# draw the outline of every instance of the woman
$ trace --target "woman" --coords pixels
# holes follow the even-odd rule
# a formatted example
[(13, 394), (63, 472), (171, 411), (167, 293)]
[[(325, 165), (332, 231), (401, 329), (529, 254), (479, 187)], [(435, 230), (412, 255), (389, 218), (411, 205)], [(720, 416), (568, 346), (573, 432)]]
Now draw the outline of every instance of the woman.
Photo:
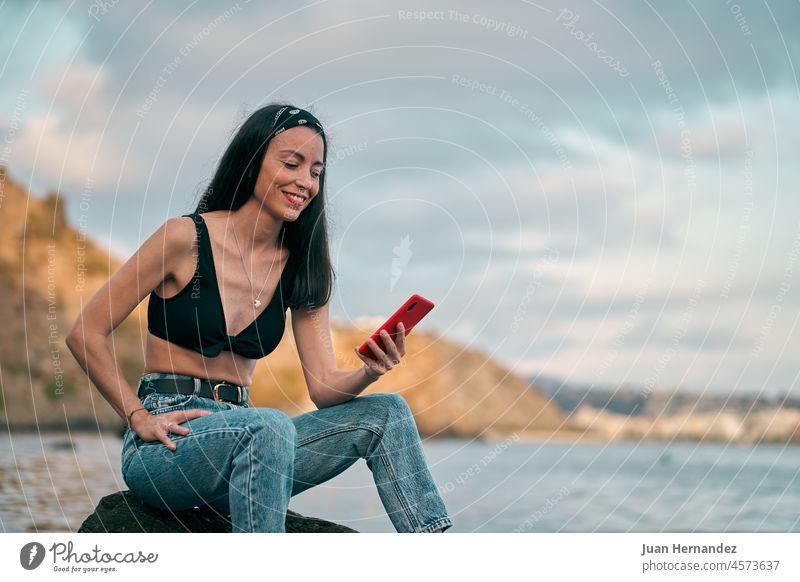
[[(381, 500), (397, 532), (442, 532), (453, 525), (426, 464), (417, 429), (407, 403), (399, 394), (379, 393), (357, 396), (370, 384), (397, 365), (405, 353), (403, 329), (399, 327), (395, 342), (385, 334), (386, 353), (371, 339), (372, 358), (357, 353), (365, 364), (357, 371), (338, 370), (331, 347), (328, 308), (333, 274), (329, 254), (324, 189), (327, 142), (321, 123), (310, 112), (290, 105), (272, 104), (253, 112), (231, 141), (195, 212), (166, 221), (91, 299), (78, 318), (66, 343), (107, 401), (127, 423), (122, 453), (122, 475), (130, 489), (155, 508), (179, 510), (206, 504), (230, 517), (234, 532), (284, 532), (289, 498), (340, 473), (362, 457), (372, 472)], [(248, 389), (257, 360), (274, 350), (283, 335), (286, 308), (292, 307), (292, 326), (308, 390), (317, 410), (291, 418), (277, 409), (250, 407)], [(145, 369), (136, 392), (126, 383), (109, 349), (107, 337), (149, 293)]]

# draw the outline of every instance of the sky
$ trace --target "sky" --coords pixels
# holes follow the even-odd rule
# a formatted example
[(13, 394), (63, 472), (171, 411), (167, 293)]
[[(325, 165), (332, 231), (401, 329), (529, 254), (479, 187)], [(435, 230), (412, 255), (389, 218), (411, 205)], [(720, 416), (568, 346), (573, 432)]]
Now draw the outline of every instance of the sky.
[(800, 117), (797, 61), (800, 56), (800, 5), (796, 2), (528, 2), (227, 2), (128, 3), (96, 0), (92, 2), (3, 2), (0, 11), (5, 30), (0, 41), (0, 162), (36, 196), (58, 191), (69, 219), (124, 260), (168, 218), (191, 211), (234, 131), (250, 112), (270, 102), (283, 101), (311, 109), (325, 124), (331, 147), (326, 174), (336, 284), (330, 315), (373, 332), (363, 317), (386, 317), (415, 292), (437, 305), (419, 328), (480, 352), (521, 374), (560, 377), (572, 382), (731, 393), (800, 394), (798, 372), (800, 276)]

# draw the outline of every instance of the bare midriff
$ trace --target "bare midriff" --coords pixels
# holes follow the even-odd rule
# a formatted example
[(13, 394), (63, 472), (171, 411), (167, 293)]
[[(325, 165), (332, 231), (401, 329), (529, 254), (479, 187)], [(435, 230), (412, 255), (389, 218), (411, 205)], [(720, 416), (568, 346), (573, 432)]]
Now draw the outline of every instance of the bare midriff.
[(207, 379), (222, 380), (239, 385), (251, 385), (252, 377), (257, 361), (242, 356), (229, 351), (223, 351), (217, 356), (212, 358), (182, 347), (149, 333), (147, 333), (144, 373), (158, 372), (167, 373), (185, 374)]

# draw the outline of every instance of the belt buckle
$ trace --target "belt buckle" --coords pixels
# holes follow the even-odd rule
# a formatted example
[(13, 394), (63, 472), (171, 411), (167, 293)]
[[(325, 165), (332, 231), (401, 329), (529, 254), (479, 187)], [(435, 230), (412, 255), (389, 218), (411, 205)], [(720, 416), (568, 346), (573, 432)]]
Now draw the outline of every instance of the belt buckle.
[[(212, 388), (212, 395), (214, 400), (219, 402), (220, 400), (218, 392), (218, 387), (223, 385), (234, 386), (233, 384), (226, 382), (222, 382), (215, 384)], [(241, 386), (235, 385), (237, 389), (237, 403), (242, 401), (242, 397), (241, 390)], [(223, 400), (223, 402), (231, 402), (229, 401)]]

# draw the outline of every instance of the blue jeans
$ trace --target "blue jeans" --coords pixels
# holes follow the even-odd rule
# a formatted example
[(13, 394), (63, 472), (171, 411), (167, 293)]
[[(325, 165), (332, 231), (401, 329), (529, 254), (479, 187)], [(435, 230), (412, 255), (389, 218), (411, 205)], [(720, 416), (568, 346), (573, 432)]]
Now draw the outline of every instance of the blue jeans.
[(347, 402), (306, 413), (292, 418), (277, 409), (250, 407), (249, 400), (241, 406), (198, 396), (199, 379), (193, 395), (158, 392), (148, 381), (157, 378), (193, 378), (182, 374), (149, 373), (141, 377), (138, 390), (143, 406), (152, 414), (196, 408), (211, 410), (212, 414), (181, 423), (192, 431), (187, 435), (169, 434), (177, 449), (171, 452), (161, 441), (144, 441), (130, 428), (125, 433), (121, 458), (122, 475), (128, 487), (146, 503), (161, 509), (181, 510), (206, 505), (231, 518), (233, 532), (284, 532), (286, 511), (291, 497), (338, 475), (360, 458), (364, 458), (372, 473), (382, 503), (397, 532), (427, 532), (451, 527), (452, 523), (427, 466), (417, 428), (408, 405), (402, 396), (390, 392), (361, 395)]

